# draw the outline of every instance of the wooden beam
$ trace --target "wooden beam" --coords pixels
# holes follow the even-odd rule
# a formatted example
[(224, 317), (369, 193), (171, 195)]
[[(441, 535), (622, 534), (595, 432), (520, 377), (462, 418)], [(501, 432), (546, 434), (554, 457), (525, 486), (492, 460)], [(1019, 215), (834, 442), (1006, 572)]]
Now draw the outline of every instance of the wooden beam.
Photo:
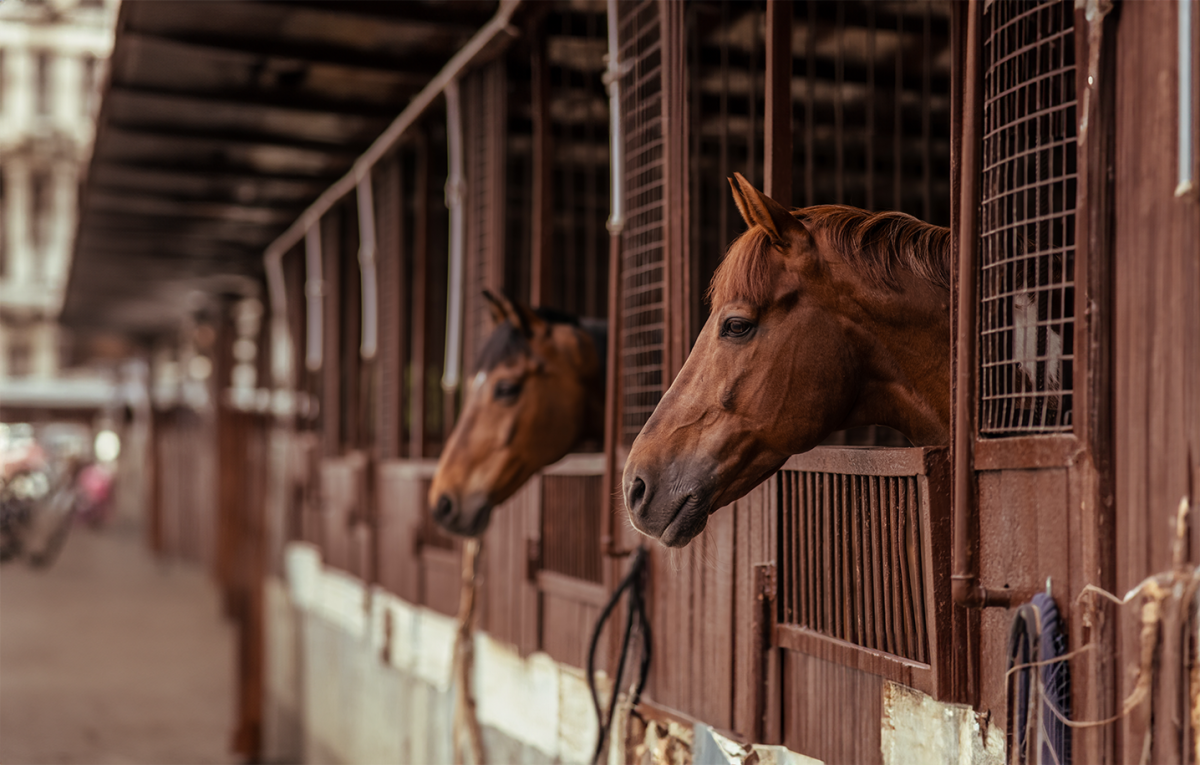
[(764, 128), (764, 168), (765, 176), (764, 193), (788, 207), (792, 207), (792, 103), (791, 99), (792, 61), (791, 43), (792, 35), (792, 3), (788, 0), (768, 0), (766, 17), (766, 96)]
[[(113, 83), (109, 88), (108, 99), (127, 97), (143, 100), (161, 101), (170, 104), (192, 102), (202, 105), (235, 107), (246, 112), (273, 111), (297, 112), (296, 117), (319, 117), (330, 114), (350, 118), (384, 122), (397, 114), (396, 102), (370, 103), (362, 100), (332, 99), (302, 92), (295, 93), (261, 88), (229, 88), (207, 91), (184, 87), (168, 88), (120, 83)], [(418, 91), (419, 87), (406, 88), (410, 95)]]
[(528, 36), (531, 42), (532, 96), (531, 105), (533, 122), (532, 193), (532, 229), (530, 301), (535, 306), (551, 305), (554, 301), (554, 265), (551, 260), (553, 236), (553, 145), (550, 112), (549, 66), (546, 55), (546, 36), (538, 29), (531, 29)]
[[(208, 56), (225, 55), (252, 56), (258, 60), (269, 59), (285, 59), (309, 64), (335, 66), (361, 71), (382, 72), (398, 76), (406, 75), (423, 83), (436, 74), (440, 63), (439, 57), (425, 50), (422, 54), (398, 56), (350, 46), (335, 46), (317, 42), (292, 41), (273, 36), (238, 35), (200, 31), (171, 31), (135, 30), (122, 33), (122, 39), (128, 38), (139, 43), (156, 42), (188, 47)], [(453, 50), (446, 51), (447, 59)]]
[(209, 130), (169, 125), (155, 124), (129, 119), (110, 119), (104, 126), (105, 130), (97, 144), (102, 148), (96, 154), (101, 157), (111, 156), (110, 142), (125, 140), (126, 144), (136, 146), (141, 143), (158, 139), (215, 146), (223, 150), (239, 149), (262, 150), (283, 150), (312, 153), (342, 165), (350, 163), (362, 147), (368, 145), (363, 141), (352, 138), (342, 141), (324, 141), (301, 139), (271, 131), (229, 130)]

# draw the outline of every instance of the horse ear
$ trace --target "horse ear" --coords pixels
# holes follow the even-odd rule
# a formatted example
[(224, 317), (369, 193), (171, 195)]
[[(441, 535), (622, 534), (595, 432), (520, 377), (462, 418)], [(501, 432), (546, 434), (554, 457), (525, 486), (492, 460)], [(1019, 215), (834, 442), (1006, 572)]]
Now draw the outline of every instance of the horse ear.
[(534, 312), (532, 308), (518, 301), (513, 301), (511, 305), (513, 310), (514, 324), (519, 327), (527, 338), (532, 338), (537, 334), (541, 334), (547, 331), (549, 327), (548, 323)]
[(485, 289), (481, 292), (488, 303), (489, 309), (494, 325), (498, 325), (509, 319), (508, 310), (506, 306), (508, 303), (507, 299), (492, 293), (489, 289)]
[(729, 179), (735, 201), (748, 227), (760, 226), (766, 231), (772, 244), (782, 249), (786, 247), (786, 232), (799, 224), (786, 208), (757, 189), (739, 173), (735, 173), (734, 178)]
[(520, 329), (523, 335), (530, 338), (544, 329), (547, 323), (529, 307), (518, 301), (512, 301), (504, 295), (495, 293), (485, 289), (482, 294), (488, 300), (491, 313), (496, 324), (507, 322)]

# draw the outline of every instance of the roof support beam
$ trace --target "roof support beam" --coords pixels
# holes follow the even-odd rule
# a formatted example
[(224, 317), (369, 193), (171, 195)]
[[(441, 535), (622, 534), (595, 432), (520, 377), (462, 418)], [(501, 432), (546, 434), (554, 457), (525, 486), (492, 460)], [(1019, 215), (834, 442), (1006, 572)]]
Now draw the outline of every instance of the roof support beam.
[(189, 47), (214, 54), (227, 54), (252, 56), (256, 59), (280, 59), (293, 60), (308, 65), (324, 65), (395, 74), (402, 74), (424, 83), (437, 72), (436, 66), (430, 66), (430, 55), (398, 56), (378, 53), (351, 47), (323, 46), (319, 43), (295, 42), (280, 39), (202, 32), (157, 32), (149, 30), (136, 30), (123, 35), (143, 42), (155, 41)]
[[(203, 104), (235, 106), (244, 111), (285, 111), (298, 112), (297, 116), (309, 115), (318, 117), (330, 114), (343, 117), (376, 120), (381, 124), (395, 113), (395, 104), (370, 105), (357, 101), (330, 100), (304, 94), (284, 95), (268, 90), (227, 90), (200, 92), (193, 89), (172, 90), (114, 83), (110, 86), (109, 97), (126, 95), (142, 99), (158, 100), (170, 103), (187, 101)], [(415, 93), (419, 88), (413, 87), (410, 91)]]

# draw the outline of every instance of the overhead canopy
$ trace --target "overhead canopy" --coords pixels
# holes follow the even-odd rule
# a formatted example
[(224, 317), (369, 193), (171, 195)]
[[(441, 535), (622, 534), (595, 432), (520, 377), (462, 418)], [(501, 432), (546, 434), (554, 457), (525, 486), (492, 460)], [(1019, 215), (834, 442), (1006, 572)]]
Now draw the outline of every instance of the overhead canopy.
[(108, 81), (101, 107), (94, 153), (80, 201), (81, 216), (62, 321), (80, 329), (99, 327), (148, 336), (174, 326), (183, 312), (194, 306), (193, 292), (236, 292), (261, 272), (263, 250), (339, 177), (498, 8), (495, 0), (457, 0), (453, 2), (247, 2), (243, 0), (159, 2), (128, 0), (121, 5)]

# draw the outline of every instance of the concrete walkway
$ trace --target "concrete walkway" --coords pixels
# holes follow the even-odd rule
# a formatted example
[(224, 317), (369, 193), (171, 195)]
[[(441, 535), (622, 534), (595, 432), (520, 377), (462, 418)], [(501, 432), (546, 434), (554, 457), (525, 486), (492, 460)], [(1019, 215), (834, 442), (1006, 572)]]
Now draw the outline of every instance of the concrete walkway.
[(93, 532), (76, 527), (53, 568), (33, 571), (22, 564), (6, 564), (0, 572), (0, 762), (10, 765), (25, 763), (233, 763), (238, 759), (228, 751), (234, 722), (235, 682), (234, 629), (221, 616), (217, 591), (203, 571), (191, 564), (160, 565), (151, 558), (136, 530), (127, 528)]

